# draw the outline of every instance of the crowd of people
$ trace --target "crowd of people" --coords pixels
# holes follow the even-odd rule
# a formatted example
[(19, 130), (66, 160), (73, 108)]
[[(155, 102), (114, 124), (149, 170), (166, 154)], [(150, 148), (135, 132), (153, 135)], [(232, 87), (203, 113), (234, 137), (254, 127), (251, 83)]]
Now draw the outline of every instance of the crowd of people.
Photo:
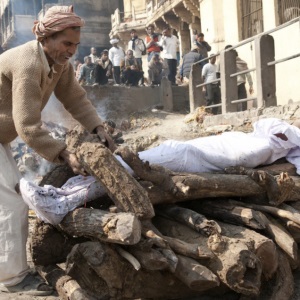
[[(209, 43), (205, 41), (203, 33), (198, 33), (194, 29), (191, 43), (192, 45), (191, 50), (182, 57), (180, 67), (179, 65), (180, 57), (178, 57), (179, 42), (178, 38), (174, 35), (170, 27), (165, 27), (161, 34), (155, 32), (153, 24), (146, 27), (147, 36), (143, 39), (139, 38), (136, 30), (132, 28), (126, 51), (119, 45), (119, 38), (113, 38), (110, 40), (111, 48), (102, 51), (98, 58), (96, 48), (92, 47), (90, 55), (85, 57), (83, 65), (77, 58), (74, 64), (76, 77), (80, 84), (87, 85), (107, 85), (111, 77), (115, 85), (123, 85), (134, 86), (145, 85), (145, 80), (143, 68), (143, 55), (147, 55), (148, 71), (148, 85), (152, 86), (159, 85), (163, 76), (167, 77), (173, 86), (178, 84), (176, 83), (188, 84), (190, 72), (193, 64), (199, 62), (202, 68), (202, 78), (206, 85), (202, 88), (205, 95), (207, 106), (219, 104), (221, 100), (220, 85), (217, 79), (220, 77), (220, 69), (214, 54), (208, 55), (211, 50)], [(253, 83), (250, 73), (238, 76), (237, 80), (238, 84), (238, 99), (248, 98), (245, 85), (247, 78), (250, 88), (248, 93), (253, 94)], [(236, 51), (236, 61), (237, 71), (248, 70), (247, 63), (240, 58)], [(237, 104), (238, 112), (247, 109), (247, 102)], [(216, 106), (211, 108), (212, 114), (217, 114), (220, 109)], [(233, 47), (229, 44), (225, 49)]]

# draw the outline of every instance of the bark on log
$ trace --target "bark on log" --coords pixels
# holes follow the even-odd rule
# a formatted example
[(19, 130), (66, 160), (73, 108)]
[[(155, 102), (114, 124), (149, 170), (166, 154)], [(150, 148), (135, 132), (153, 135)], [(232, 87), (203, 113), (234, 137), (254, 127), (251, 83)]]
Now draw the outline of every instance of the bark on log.
[(30, 238), (30, 248), (33, 264), (42, 266), (53, 265), (65, 262), (67, 256), (70, 251), (75, 244), (81, 241), (78, 239), (73, 239), (62, 232), (50, 224), (46, 224), (40, 220), (36, 219), (33, 232)]
[(117, 207), (126, 212), (133, 212), (139, 217), (145, 219), (151, 219), (154, 215), (154, 211), (149, 199), (146, 191), (140, 185), (124, 168), (117, 160), (108, 148), (99, 143), (99, 140), (95, 139), (85, 131), (79, 128), (76, 128), (67, 134), (67, 142), (68, 148), (72, 149), (85, 169), (102, 183), (111, 199), (113, 200)]
[(73, 299), (74, 300), (95, 300), (98, 299), (88, 294), (87, 291), (81, 288), (77, 281), (65, 273), (66, 272), (56, 265), (48, 265), (50, 266), (38, 267), (36, 268), (39, 274), (51, 285), (55, 288), (59, 295), (60, 299), (65, 300)]
[(214, 233), (221, 232), (219, 225), (213, 220), (208, 220), (205, 216), (194, 211), (189, 209), (180, 207), (175, 205), (168, 205), (156, 207), (155, 211), (158, 215), (167, 217), (180, 222), (180, 223), (184, 224), (200, 233), (205, 234), (203, 235), (209, 236)]
[(261, 280), (262, 267), (259, 258), (250, 250), (246, 242), (234, 238), (220, 237), (218, 234), (212, 235), (208, 238), (203, 236), (186, 226), (177, 222), (159, 217), (155, 217), (153, 220), (154, 225), (164, 234), (173, 237), (175, 237), (186, 242), (199, 243), (203, 249), (209, 248), (215, 255), (212, 259), (206, 262), (202, 261), (200, 262), (214, 273), (218, 275), (222, 282), (226, 284), (231, 289), (239, 293), (247, 295), (257, 295), (259, 291)]
[[(67, 273), (77, 279), (79, 283), (98, 296), (98, 299), (124, 299), (149, 298), (172, 299), (185, 298), (195, 296), (199, 296), (201, 292), (192, 291), (172, 274), (166, 271), (154, 271), (148, 272), (142, 269), (137, 272), (127, 261), (120, 257), (113, 247), (99, 242), (87, 242), (75, 246), (68, 257), (67, 266)], [(99, 285), (94, 284), (98, 279)], [(89, 270), (93, 269), (93, 273)]]
[(238, 225), (244, 225), (250, 227), (254, 229), (264, 229), (264, 227), (260, 219), (261, 219), (260, 215), (261, 213), (251, 209), (243, 206), (243, 203), (234, 202), (230, 200), (212, 200), (208, 199), (203, 201), (193, 201), (189, 203), (189, 207), (196, 211), (204, 214), (211, 218), (215, 218), (219, 220), (226, 220), (226, 222)]
[(249, 249), (251, 249), (260, 260), (262, 265), (262, 270), (264, 277), (268, 280), (273, 276), (277, 269), (279, 263), (278, 258), (278, 252), (275, 243), (270, 239), (260, 234), (255, 231), (239, 226), (229, 224), (222, 222), (218, 222), (222, 229), (222, 235), (223, 235), (229, 238), (237, 238), (241, 240), (246, 243)]
[(207, 267), (219, 276), (220, 279), (229, 287), (233, 290), (241, 294), (254, 296), (259, 294), (261, 283), (262, 267), (261, 262), (257, 256), (253, 253), (243, 241), (237, 239), (222, 237), (218, 234), (209, 236), (208, 245), (217, 257), (217, 259), (210, 261)]
[(257, 167), (256, 169), (265, 171), (269, 173), (274, 176), (277, 175), (278, 175), (283, 172), (288, 174), (290, 176), (295, 176), (297, 175), (295, 166), (293, 164), (289, 163), (275, 163), (271, 165)]
[(213, 273), (207, 268), (196, 261), (190, 258), (184, 256), (178, 255), (178, 263), (174, 275), (187, 285), (191, 289), (197, 291), (204, 291), (219, 286), (220, 282), (217, 276)]
[(79, 208), (67, 214), (59, 225), (64, 231), (73, 236), (83, 236), (91, 238), (96, 238), (103, 241), (120, 244), (129, 245), (138, 243), (141, 237), (141, 222), (131, 213), (115, 213), (117, 214), (110, 213), (96, 209)]
[(267, 172), (260, 170), (256, 170), (247, 168), (240, 166), (230, 167), (225, 169), (225, 173), (231, 174), (248, 175), (252, 179), (260, 186), (266, 190), (270, 204), (274, 205), (278, 205), (283, 202), (287, 200), (291, 197), (291, 192), (295, 185), (294, 181), (289, 177), (287, 173), (281, 173), (277, 176), (273, 176)]

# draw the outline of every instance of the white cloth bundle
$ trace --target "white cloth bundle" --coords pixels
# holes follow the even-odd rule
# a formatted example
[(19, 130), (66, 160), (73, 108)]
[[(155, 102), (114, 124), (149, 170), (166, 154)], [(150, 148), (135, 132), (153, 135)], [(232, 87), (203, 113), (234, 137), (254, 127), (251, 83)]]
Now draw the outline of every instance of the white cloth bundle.
[(35, 211), (36, 215), (45, 222), (55, 225), (61, 222), (64, 217), (68, 212), (73, 210), (77, 207), (82, 205), (86, 202), (91, 201), (105, 194), (105, 189), (92, 176), (84, 177), (80, 175), (71, 178), (60, 188), (56, 188), (50, 185), (46, 185), (43, 187), (38, 186), (32, 182), (30, 182), (23, 178), (20, 181), (20, 189), (23, 199), (31, 209)]

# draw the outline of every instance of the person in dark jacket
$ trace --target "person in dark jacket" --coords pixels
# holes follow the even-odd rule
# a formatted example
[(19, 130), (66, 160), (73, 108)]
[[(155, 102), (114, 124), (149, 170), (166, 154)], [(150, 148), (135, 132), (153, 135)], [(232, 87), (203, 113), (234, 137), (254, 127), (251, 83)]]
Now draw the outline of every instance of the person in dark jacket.
[[(180, 78), (181, 82), (183, 82), (188, 83), (189, 81), (190, 70), (191, 70), (193, 64), (197, 62), (202, 60), (204, 57), (198, 52), (199, 50), (198, 46), (194, 45), (193, 45), (192, 49), (188, 53), (183, 56), (183, 59), (182, 64), (180, 70)], [(203, 67), (205, 63), (206, 62), (202, 62), (199, 64)]]
[[(212, 51), (211, 50), (211, 46), (204, 40), (204, 35), (203, 33), (199, 33), (197, 36), (196, 45), (197, 45), (199, 49), (199, 53), (204, 57), (202, 58), (207, 58), (208, 56), (208, 52)], [(204, 63), (208, 63), (208, 59), (207, 61)]]
[(100, 59), (97, 60), (95, 64), (96, 66), (94, 71), (95, 73), (95, 82), (100, 85), (104, 85), (108, 83), (108, 78), (111, 76), (112, 72), (112, 64), (110, 60), (108, 58), (108, 50), (103, 50), (101, 54), (101, 55)]

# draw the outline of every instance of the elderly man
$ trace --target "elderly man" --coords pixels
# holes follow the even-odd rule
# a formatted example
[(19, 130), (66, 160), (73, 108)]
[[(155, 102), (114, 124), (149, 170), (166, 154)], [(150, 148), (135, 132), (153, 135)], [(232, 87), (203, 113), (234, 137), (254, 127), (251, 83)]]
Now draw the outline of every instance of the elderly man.
[(52, 6), (41, 21), (36, 21), (33, 29), (36, 39), (18, 47), (8, 50), (0, 56), (0, 152), (0, 275), (0, 286), (2, 292), (20, 292), (34, 295), (49, 294), (49, 291), (37, 290), (40, 281), (29, 273), (26, 256), (26, 244), (28, 233), (28, 208), (15, 190), (15, 186), (21, 178), (11, 153), (9, 144), (19, 135), (25, 143), (48, 161), (60, 163), (67, 162), (75, 173), (86, 175), (85, 171), (74, 154), (67, 150), (67, 146), (63, 141), (53, 139), (46, 130), (42, 129), (41, 112), (46, 105), (52, 92), (77, 121), (78, 120), (88, 131), (97, 133), (102, 143), (108, 145), (113, 150), (113, 142), (104, 130), (103, 124), (95, 109), (88, 99), (84, 90), (75, 79), (74, 70), (69, 60), (75, 53), (80, 40), (80, 28), (84, 25), (84, 21), (74, 13), (72, 6)]

